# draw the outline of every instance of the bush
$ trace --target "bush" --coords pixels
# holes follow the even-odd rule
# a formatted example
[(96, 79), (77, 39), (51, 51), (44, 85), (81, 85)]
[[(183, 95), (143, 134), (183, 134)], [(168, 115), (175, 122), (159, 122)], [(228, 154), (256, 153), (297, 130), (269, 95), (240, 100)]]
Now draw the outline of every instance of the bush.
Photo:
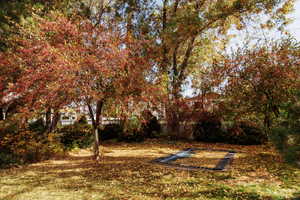
[(46, 130), (46, 126), (45, 128), (44, 122), (42, 118), (39, 118), (39, 119), (33, 122), (29, 123), (29, 130), (34, 131), (32, 132), (44, 133)]
[(105, 126), (103, 130), (100, 131), (100, 140), (107, 140), (114, 139), (118, 139), (122, 136), (123, 132), (123, 128), (121, 124), (109, 124)]
[(194, 128), (193, 134), (196, 141), (211, 142), (224, 142), (226, 133), (223, 131), (222, 126), (221, 119), (216, 116), (210, 113), (203, 113), (200, 117), (199, 121), (197, 123)]
[(119, 138), (119, 141), (132, 142), (142, 142), (145, 138), (142, 131), (142, 125), (141, 121), (139, 117), (134, 115), (129, 119), (125, 121), (122, 122), (123, 131)]
[(14, 153), (4, 152), (0, 152), (0, 169), (3, 168), (5, 168), (11, 165), (21, 164), (20, 161), (20, 159), (18, 159), (18, 155), (12, 154)]
[(119, 137), (119, 141), (130, 142), (141, 142), (145, 140), (145, 138), (142, 134), (142, 132), (138, 131), (133, 131), (131, 132), (127, 132), (123, 133), (121, 137)]
[(93, 141), (92, 127), (83, 119), (81, 120), (80, 118), (80, 120), (71, 125), (64, 126), (58, 130), (60, 141), (64, 146), (65, 149), (69, 150), (77, 147), (80, 148), (85, 148), (91, 145)]
[(276, 149), (280, 152), (284, 159), (289, 163), (295, 163), (300, 161), (300, 102), (295, 103), (290, 105), (287, 105), (284, 115), (282, 115), (276, 128), (271, 129), (271, 134), (269, 135), (271, 142), (275, 145)]
[(277, 150), (281, 153), (286, 162), (291, 163), (295, 163), (295, 162), (300, 160), (300, 133), (298, 129), (289, 128), (285, 127), (276, 127), (278, 128), (273, 128), (271, 133), (270, 135), (270, 139), (275, 146)]
[(47, 159), (54, 155), (62, 153), (62, 148), (59, 142), (57, 137), (54, 133), (50, 133), (46, 135), (43, 135), (38, 132), (32, 131), (26, 128), (20, 129), (17, 121), (11, 121), (7, 120), (0, 123), (0, 134), (1, 138), (0, 145), (0, 159), (1, 167), (7, 166), (11, 164), (20, 164), (33, 162), (42, 160)]
[(266, 143), (268, 138), (264, 132), (254, 124), (249, 122), (240, 122), (236, 123), (233, 127), (228, 129), (226, 138), (228, 142), (229, 143), (233, 144), (248, 145), (258, 145)]
[(194, 136), (197, 141), (210, 142), (219, 142), (232, 144), (247, 145), (258, 145), (267, 142), (267, 137), (262, 130), (258, 128), (255, 124), (248, 122), (237, 122), (232, 125), (233, 126), (227, 129), (223, 128), (221, 119), (217, 116), (213, 114), (209, 113), (203, 113), (200, 118), (194, 129)]
[(83, 125), (87, 125), (88, 123), (88, 121), (85, 115), (82, 115), (77, 122), (77, 124)]
[(161, 130), (161, 126), (159, 122), (156, 117), (152, 115), (152, 117), (142, 125), (142, 135), (147, 138), (155, 138), (159, 137)]

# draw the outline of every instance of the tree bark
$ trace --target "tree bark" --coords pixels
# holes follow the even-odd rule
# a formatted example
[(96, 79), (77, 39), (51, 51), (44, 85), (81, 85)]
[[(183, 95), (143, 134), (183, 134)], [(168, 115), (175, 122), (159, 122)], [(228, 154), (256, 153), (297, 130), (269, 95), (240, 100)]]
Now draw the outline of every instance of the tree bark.
[(59, 111), (58, 110), (54, 112), (54, 115), (51, 121), (51, 123), (48, 129), (48, 131), (49, 133), (55, 130), (55, 128), (56, 128), (61, 115)]
[(3, 109), (4, 108), (0, 107), (0, 121), (4, 120), (4, 114)]
[(168, 130), (170, 134), (170, 135), (173, 139), (177, 139), (180, 138), (180, 132), (181, 126), (180, 121), (181, 121), (180, 117), (180, 113), (179, 104), (181, 96), (180, 94), (181, 90), (181, 86), (185, 78), (184, 74), (186, 70), (187, 65), (193, 49), (196, 36), (195, 36), (190, 39), (188, 47), (185, 54), (184, 59), (180, 65), (178, 67), (177, 58), (177, 49), (179, 48), (179, 44), (175, 48), (173, 52), (172, 67), (172, 72), (171, 74), (172, 78), (170, 83), (171, 93), (169, 97), (168, 114)]
[(18, 103), (14, 102), (10, 104), (9, 104), (6, 110), (5, 115), (5, 119), (9, 118), (11, 116), (16, 113), (17, 109), (17, 104)]
[(45, 119), (45, 124), (46, 130), (49, 130), (51, 126), (51, 108), (47, 108), (45, 116), (46, 120)]
[(100, 142), (99, 135), (99, 124), (101, 117), (101, 113), (104, 102), (100, 100), (98, 100), (96, 104), (96, 111), (95, 116), (92, 107), (88, 102), (87, 104), (89, 111), (90, 116), (92, 120), (93, 129), (94, 135), (94, 158), (97, 162), (98, 161), (100, 160), (99, 149)]
[[(164, 71), (165, 71), (169, 70), (167, 68), (169, 63), (168, 54), (169, 50), (166, 43), (163, 35), (162, 36), (162, 51), (163, 49), (162, 61), (161, 66)], [(165, 33), (167, 26), (167, 8), (168, 0), (164, 0), (163, 2), (162, 19), (162, 32), (161, 34), (165, 34)]]

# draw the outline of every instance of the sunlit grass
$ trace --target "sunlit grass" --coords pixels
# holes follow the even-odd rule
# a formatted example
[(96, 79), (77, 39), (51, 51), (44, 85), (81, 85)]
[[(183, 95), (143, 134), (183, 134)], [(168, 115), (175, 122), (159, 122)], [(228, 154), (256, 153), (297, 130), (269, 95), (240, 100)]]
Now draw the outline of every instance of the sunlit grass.
[[(149, 141), (140, 144), (112, 143), (103, 144), (104, 159), (97, 165), (91, 158), (92, 154), (89, 149), (74, 151), (67, 157), (63, 159), (55, 159), (18, 168), (4, 170), (0, 170), (0, 200), (71, 200), (128, 199), (242, 199), (285, 199), (296, 197), (300, 189), (300, 174), (299, 169), (293, 168), (281, 163), (280, 157), (268, 147), (260, 146), (246, 147), (220, 144), (178, 143), (169, 144), (164, 142)], [(229, 170), (225, 172), (195, 171), (188, 171), (178, 170), (160, 165), (151, 163), (153, 159), (173, 153), (189, 147), (235, 150), (241, 152), (237, 154)], [(194, 159), (202, 160), (201, 167), (206, 160), (213, 159), (217, 160), (225, 154), (221, 152), (213, 152), (199, 151)]]

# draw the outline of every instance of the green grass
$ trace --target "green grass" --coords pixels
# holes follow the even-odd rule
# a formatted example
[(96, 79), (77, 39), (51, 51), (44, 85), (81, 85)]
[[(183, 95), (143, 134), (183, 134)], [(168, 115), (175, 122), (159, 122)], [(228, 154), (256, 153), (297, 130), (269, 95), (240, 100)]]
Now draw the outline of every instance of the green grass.
[[(55, 159), (17, 168), (0, 170), (0, 200), (6, 200), (66, 200), (133, 199), (215, 199), (239, 199), (243, 200), (268, 199), (293, 199), (300, 195), (300, 170), (282, 163), (280, 157), (270, 147), (258, 146), (251, 146), (247, 147), (218, 144), (178, 143), (170, 144), (153, 141), (148, 141), (141, 144), (131, 144), (121, 143), (104, 145), (104, 157), (99, 165), (91, 160), (91, 153), (87, 150), (80, 150), (72, 153), (64, 159)], [(155, 158), (169, 154), (188, 147), (211, 148), (219, 148), (242, 151), (242, 156), (237, 155), (229, 170), (225, 172), (195, 171), (183, 171), (151, 163), (149, 162)]]

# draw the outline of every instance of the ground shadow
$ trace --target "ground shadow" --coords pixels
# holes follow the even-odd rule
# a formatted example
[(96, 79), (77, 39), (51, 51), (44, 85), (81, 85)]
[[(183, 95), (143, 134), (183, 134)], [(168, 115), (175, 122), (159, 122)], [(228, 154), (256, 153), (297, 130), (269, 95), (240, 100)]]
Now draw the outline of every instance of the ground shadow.
[[(243, 199), (270, 199), (270, 196), (262, 196), (255, 192), (238, 191), (233, 188), (231, 189), (213, 186), (208, 185), (212, 183), (219, 184), (218, 182), (228, 179), (235, 179), (230, 172), (218, 175), (214, 172), (201, 171), (191, 172), (167, 168), (163, 166), (151, 163), (154, 157), (140, 155), (139, 157), (135, 156), (104, 156), (99, 164), (93, 160), (93, 156), (75, 156), (69, 155), (61, 159), (56, 159), (29, 166), (19, 170), (14, 175), (16, 183), (22, 179), (22, 184), (26, 184), (26, 188), (8, 195), (3, 199), (11, 199), (16, 198), (25, 193), (27, 193), (42, 185), (46, 188), (55, 188), (56, 191), (66, 191), (71, 193), (77, 190), (82, 190), (88, 193), (104, 193), (113, 198), (113, 194), (109, 194), (114, 188), (116, 184), (118, 190), (124, 191), (128, 198), (133, 198), (130, 195), (139, 193), (148, 198), (158, 198), (162, 199), (169, 198), (195, 198), (199, 197), (216, 198), (226, 197), (229, 198), (238, 198), (242, 193)], [(247, 175), (247, 165), (252, 164), (251, 171), (260, 165), (265, 168), (273, 158), (272, 156), (266, 156), (264, 162), (257, 163), (257, 165), (253, 165), (255, 159), (253, 155), (240, 158), (235, 158), (233, 162), (233, 169), (239, 171), (235, 174), (240, 174)], [(55, 185), (58, 178), (63, 184)], [(167, 192), (165, 188), (170, 188), (173, 192)], [(229, 194), (222, 194), (227, 190)], [(95, 185), (101, 186), (99, 190)], [(102, 185), (106, 187), (101, 189)], [(115, 196), (117, 200), (120, 197)], [(201, 188), (196, 190), (194, 188)], [(77, 177), (77, 179), (72, 178)]]

